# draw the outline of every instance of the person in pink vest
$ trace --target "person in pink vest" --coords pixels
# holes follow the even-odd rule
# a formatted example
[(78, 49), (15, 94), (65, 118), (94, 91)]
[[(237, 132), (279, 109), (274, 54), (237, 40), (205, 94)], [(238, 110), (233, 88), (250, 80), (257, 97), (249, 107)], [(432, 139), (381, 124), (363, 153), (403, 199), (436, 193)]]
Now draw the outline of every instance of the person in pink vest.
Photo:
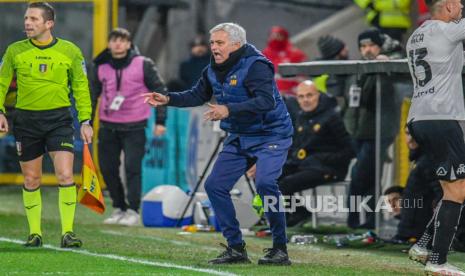
[[(141, 181), (142, 161), (145, 151), (145, 144), (146, 140), (145, 129), (152, 108), (144, 104), (141, 95), (150, 91), (161, 91), (166, 94), (167, 90), (152, 60), (139, 54), (131, 44), (131, 34), (127, 29), (117, 28), (110, 32), (108, 40), (108, 48), (98, 55), (94, 60), (94, 76), (92, 93), (93, 107), (100, 100), (97, 112), (100, 120), (100, 129), (98, 137), (98, 148), (100, 169), (112, 199), (114, 210), (110, 217), (104, 220), (104, 224), (118, 224), (130, 226), (141, 224), (138, 212), (140, 206), (141, 192)], [(153, 129), (154, 135), (159, 136), (165, 134), (166, 107), (157, 107), (155, 125)], [(120, 157), (122, 150), (124, 154), (124, 163), (127, 187), (127, 198), (125, 195), (121, 177), (119, 172), (120, 162)]]

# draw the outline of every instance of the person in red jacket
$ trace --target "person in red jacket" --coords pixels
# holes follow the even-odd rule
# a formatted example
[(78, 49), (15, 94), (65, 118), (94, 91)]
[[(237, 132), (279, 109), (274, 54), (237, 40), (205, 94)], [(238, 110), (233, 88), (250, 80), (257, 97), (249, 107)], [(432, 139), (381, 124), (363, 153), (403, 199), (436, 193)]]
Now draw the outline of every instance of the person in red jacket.
[[(275, 68), (275, 72), (278, 72), (278, 65), (282, 63), (296, 63), (305, 61), (307, 57), (304, 52), (297, 48), (293, 46), (289, 39), (289, 35), (288, 31), (284, 28), (279, 26), (273, 26), (271, 29), (266, 48), (262, 51), (265, 57), (266, 57), (274, 64)], [(276, 82), (279, 90), (282, 94), (288, 94), (295, 95), (295, 91), (294, 91), (299, 83), (299, 81), (294, 78), (282, 78), (279, 74), (275, 73)]]
[(418, 26), (422, 25), (423, 22), (431, 18), (431, 15), (429, 11), (428, 7), (425, 2), (425, 0), (417, 0), (418, 12), (418, 17), (416, 21), (417, 25)]

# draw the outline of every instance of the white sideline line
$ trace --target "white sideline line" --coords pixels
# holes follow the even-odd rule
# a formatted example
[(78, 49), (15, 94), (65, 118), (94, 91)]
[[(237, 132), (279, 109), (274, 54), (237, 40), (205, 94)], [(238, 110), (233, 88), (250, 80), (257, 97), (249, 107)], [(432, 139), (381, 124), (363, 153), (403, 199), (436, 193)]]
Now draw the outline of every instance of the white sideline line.
[(154, 236), (140, 235), (135, 235), (109, 230), (100, 230), (100, 232), (104, 234), (108, 234), (118, 236), (137, 238), (144, 239), (153, 240), (157, 241), (170, 243), (175, 245), (184, 246), (195, 246), (202, 249), (210, 251), (217, 251), (220, 249), (214, 247), (204, 246), (189, 242), (185, 241), (180, 241), (163, 238), (158, 237)]
[[(159, 267), (170, 268), (174, 268), (184, 270), (199, 272), (208, 273), (213, 275), (228, 276), (235, 276), (236, 274), (209, 269), (204, 269), (187, 266), (178, 265), (170, 263), (162, 262), (156, 262), (145, 260), (132, 258), (111, 254), (102, 254), (91, 252), (86, 250), (78, 249), (65, 249), (57, 247), (50, 245), (44, 244), (43, 247), (49, 249), (57, 251), (71, 252), (89, 256), (97, 257), (127, 262), (146, 265)], [(2, 237), (0, 237), (0, 241), (17, 244), (23, 244), (24, 241)]]

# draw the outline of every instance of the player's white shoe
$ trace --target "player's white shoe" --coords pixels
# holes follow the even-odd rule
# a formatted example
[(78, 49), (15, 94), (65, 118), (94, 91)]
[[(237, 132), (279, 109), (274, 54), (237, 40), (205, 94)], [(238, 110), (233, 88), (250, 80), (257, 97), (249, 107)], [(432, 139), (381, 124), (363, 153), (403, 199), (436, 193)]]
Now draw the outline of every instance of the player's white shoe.
[(102, 222), (105, 224), (118, 224), (121, 219), (125, 216), (125, 212), (118, 208), (117, 208), (115, 209), (114, 209), (110, 217), (109, 217)]
[(431, 262), (427, 262), (424, 270), (426, 275), (434, 275), (434, 276), (438, 275), (459, 276), (465, 276), (465, 272), (454, 266), (450, 264), (446, 263), (439, 265), (432, 264)]
[(131, 209), (128, 209), (125, 213), (123, 217), (118, 221), (118, 224), (128, 226), (135, 226), (140, 225), (140, 218), (139, 214), (135, 211)]
[(421, 247), (416, 244), (414, 244), (410, 249), (408, 253), (410, 259), (414, 261), (418, 262), (424, 265), (425, 265), (428, 260), (430, 253), (430, 251), (425, 248)]

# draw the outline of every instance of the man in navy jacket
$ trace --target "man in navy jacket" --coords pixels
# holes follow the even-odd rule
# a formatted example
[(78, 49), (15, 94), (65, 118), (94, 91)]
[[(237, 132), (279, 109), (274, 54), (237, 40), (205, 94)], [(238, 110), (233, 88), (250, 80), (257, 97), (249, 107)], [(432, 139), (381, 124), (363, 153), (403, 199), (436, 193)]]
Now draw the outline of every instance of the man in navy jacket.
[(266, 250), (267, 254), (257, 262), (261, 264), (276, 264), (287, 265), (291, 263), (288, 257), (286, 243), (285, 216), (277, 182), (286, 159), (288, 150), (292, 142), (293, 129), (290, 117), (274, 81), (274, 66), (252, 45), (247, 43), (245, 30), (239, 25), (232, 23), (224, 23), (216, 26), (210, 30), (210, 42), (212, 57), (210, 65), (205, 68), (197, 84), (187, 91), (171, 93), (167, 96), (157, 93), (145, 93), (146, 101), (153, 106), (166, 105), (184, 107), (199, 106), (215, 98), (216, 104), (208, 103), (209, 109), (204, 115), (206, 120), (221, 120), (220, 127), (228, 133), (223, 149), (219, 155), (210, 175), (206, 181), (205, 188), (217, 217), (224, 236), (228, 243), (224, 252), (209, 262), (213, 264), (236, 263), (245, 263), (249, 262), (232, 201), (230, 197), (230, 191), (239, 178), (244, 174), (250, 165), (255, 162), (257, 167), (256, 176), (256, 188), (264, 203), (266, 215), (269, 221), (273, 237), (273, 247)]

